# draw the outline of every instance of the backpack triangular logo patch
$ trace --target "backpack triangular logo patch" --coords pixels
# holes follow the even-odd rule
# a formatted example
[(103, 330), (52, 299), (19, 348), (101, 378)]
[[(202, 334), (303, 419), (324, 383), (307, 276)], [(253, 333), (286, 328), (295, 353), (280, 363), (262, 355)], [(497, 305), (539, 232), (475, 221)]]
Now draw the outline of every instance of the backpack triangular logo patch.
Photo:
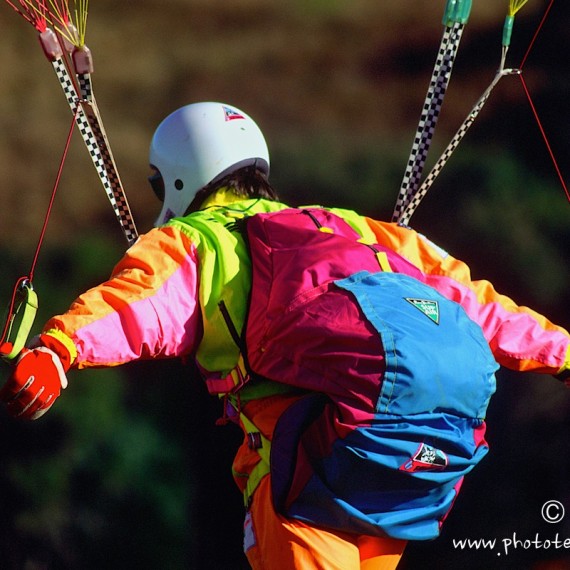
[(437, 301), (431, 300), (412, 298), (406, 298), (404, 299), (424, 314), (431, 320), (436, 324), (439, 325), (439, 304)]

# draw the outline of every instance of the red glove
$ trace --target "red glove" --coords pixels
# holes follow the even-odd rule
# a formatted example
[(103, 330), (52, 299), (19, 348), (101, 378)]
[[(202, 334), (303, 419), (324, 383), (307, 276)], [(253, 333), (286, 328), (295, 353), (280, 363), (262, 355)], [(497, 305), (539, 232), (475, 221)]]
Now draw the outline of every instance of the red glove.
[(43, 346), (31, 350), (23, 349), (12, 371), (11, 375), (5, 385), (0, 391), (0, 399), (6, 403), (8, 411), (11, 415), (27, 419), (37, 419), (47, 412), (60, 394), (61, 390), (67, 386), (67, 380), (64, 367), (60, 358), (55, 352)]

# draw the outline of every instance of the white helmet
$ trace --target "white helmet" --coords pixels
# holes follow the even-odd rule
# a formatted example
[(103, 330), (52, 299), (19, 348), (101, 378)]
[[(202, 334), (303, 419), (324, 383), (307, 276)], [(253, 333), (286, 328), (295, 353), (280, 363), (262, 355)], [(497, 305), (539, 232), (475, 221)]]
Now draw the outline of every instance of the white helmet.
[(151, 141), (149, 157), (150, 165), (156, 172), (149, 180), (156, 194), (164, 203), (155, 225), (160, 226), (173, 217), (183, 215), (199, 190), (208, 184), (221, 179), (232, 172), (249, 165), (256, 165), (264, 174), (269, 175), (269, 155), (266, 142), (258, 126), (247, 114), (232, 106), (214, 102), (203, 102), (184, 106), (166, 117), (157, 128)]

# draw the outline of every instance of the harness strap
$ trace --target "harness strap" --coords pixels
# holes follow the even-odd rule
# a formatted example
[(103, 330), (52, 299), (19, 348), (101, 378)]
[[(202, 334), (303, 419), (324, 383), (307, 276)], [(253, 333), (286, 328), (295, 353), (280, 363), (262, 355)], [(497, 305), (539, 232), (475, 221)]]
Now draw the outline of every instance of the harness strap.
[(244, 413), (240, 411), (240, 419), (247, 434), (249, 445), (260, 455), (260, 460), (251, 471), (249, 474), (247, 483), (243, 494), (245, 507), (249, 506), (253, 494), (259, 485), (263, 477), (270, 473), (270, 459), (271, 441), (264, 436)]

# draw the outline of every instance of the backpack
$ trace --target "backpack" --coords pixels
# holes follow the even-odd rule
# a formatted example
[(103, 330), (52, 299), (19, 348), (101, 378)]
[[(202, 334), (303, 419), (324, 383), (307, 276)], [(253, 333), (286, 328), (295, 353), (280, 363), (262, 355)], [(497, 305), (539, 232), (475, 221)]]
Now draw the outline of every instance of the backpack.
[(243, 330), (237, 339), (246, 368), (252, 375), (306, 390), (307, 395), (291, 406), (278, 421), (271, 445), (271, 477), (274, 505), (278, 512), (308, 523), (347, 532), (419, 540), (437, 537), (465, 476), (489, 450), (484, 438), (486, 408), (495, 388), (496, 363), (479, 326), (469, 318), (463, 308), (424, 283), (423, 273), (399, 254), (379, 244), (364, 243), (359, 233), (339, 215), (321, 208), (289, 209), (244, 218), (242, 231), (251, 257), (252, 281), (248, 312)]

